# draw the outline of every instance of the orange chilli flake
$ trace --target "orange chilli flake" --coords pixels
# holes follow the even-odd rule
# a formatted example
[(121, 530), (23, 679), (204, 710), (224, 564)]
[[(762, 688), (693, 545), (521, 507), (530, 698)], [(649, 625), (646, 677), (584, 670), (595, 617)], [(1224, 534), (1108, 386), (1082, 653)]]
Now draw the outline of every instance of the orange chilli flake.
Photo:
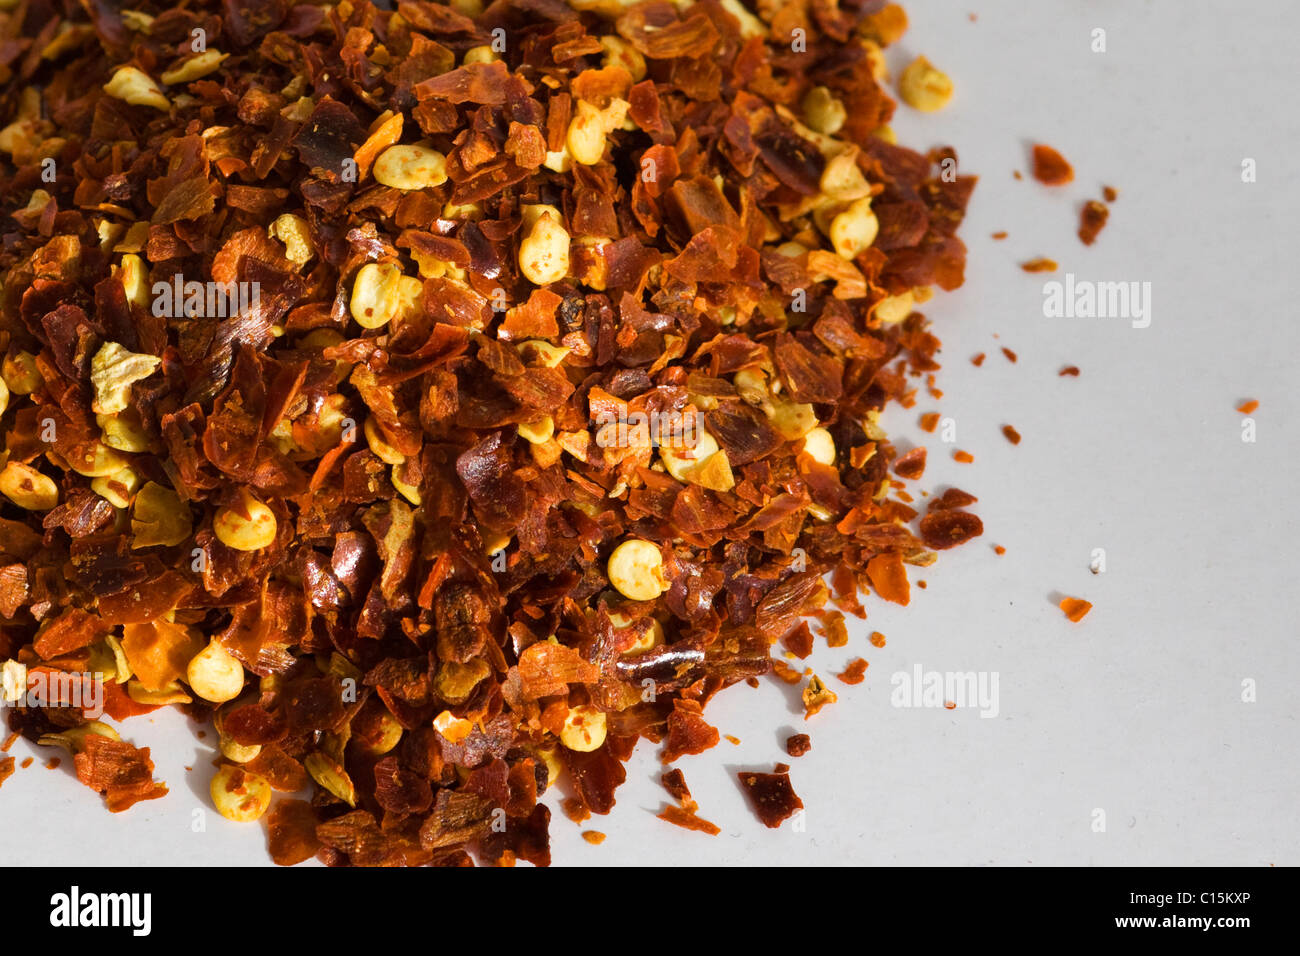
[(1118, 191), (1114, 188), (1110, 186), (1103, 186), (1103, 197), (1107, 202), (1112, 203), (1118, 198)]
[(953, 459), (960, 463), (972, 463), (974, 460), (974, 456), (969, 452), (962, 450), (957, 450), (953, 452)]
[(1049, 258), (1044, 257), (1040, 257), (1021, 264), (1022, 270), (1028, 273), (1056, 272), (1058, 266), (1057, 262)]
[(1000, 545), (995, 545), (993, 549), (997, 555), (1001, 556), (1006, 553), (1006, 548)]
[(1008, 237), (1008, 233), (1005, 231), (999, 231), (992, 234), (991, 238), (998, 241), (1006, 239)]
[(1018, 445), (1021, 441), (1021, 436), (1015, 428), (1009, 424), (1002, 427), (1002, 432), (1009, 442), (1014, 445)]
[(861, 658), (856, 658), (851, 661), (843, 672), (836, 675), (837, 679), (846, 684), (851, 685), (856, 685), (862, 683), (865, 678), (865, 673), (868, 667), (868, 662)]
[(940, 420), (940, 413), (926, 413), (921, 416), (919, 425), (922, 430), (928, 433), (934, 432)]
[(582, 833), (583, 839), (590, 844), (595, 845), (599, 845), (603, 843), (607, 835), (600, 831), (588, 830)]
[(1108, 221), (1109, 209), (1104, 203), (1096, 200), (1088, 200), (1081, 209), (1078, 236), (1085, 245), (1092, 245)]
[(979, 367), (984, 363), (986, 357), (985, 353), (981, 352), (973, 356), (971, 360), (972, 365)]
[(791, 735), (787, 738), (785, 746), (788, 755), (792, 757), (798, 757), (807, 753), (811, 748), (811, 744), (810, 735), (803, 733)]
[(1240, 413), (1245, 414), (1250, 414), (1257, 410), (1260, 404), (1258, 400), (1254, 400), (1253, 399), (1244, 402), (1235, 409)]
[(1059, 606), (1069, 620), (1076, 623), (1089, 613), (1093, 605), (1089, 602), (1079, 598), (1071, 597), (1065, 597), (1060, 602)]
[(696, 815), (695, 811), (685, 809), (681, 807), (669, 805), (664, 807), (657, 816), (660, 819), (686, 829), (713, 835), (718, 835), (721, 831), (717, 825)]
[(1001, 350), (1006, 358), (1012, 363), (1016, 363), (1018, 359), (1017, 353), (1006, 347), (1002, 347)]
[(886, 646), (886, 636), (882, 633), (878, 631), (873, 631), (869, 639), (870, 643), (877, 648), (882, 648)]
[(894, 470), (897, 475), (908, 480), (916, 480), (922, 477), (926, 466), (927, 450), (924, 446), (917, 446), (895, 460)]
[(1065, 377), (1065, 376), (1078, 377), (1080, 373), (1079, 367), (1071, 365), (1062, 368), (1058, 373), (1058, 376)]
[(1045, 185), (1058, 186), (1071, 182), (1074, 177), (1073, 169), (1067, 160), (1055, 149), (1043, 144), (1034, 144), (1032, 152), (1034, 178)]
[(867, 563), (866, 574), (877, 594), (884, 600), (905, 606), (910, 603), (910, 587), (901, 556), (895, 552), (876, 556)]

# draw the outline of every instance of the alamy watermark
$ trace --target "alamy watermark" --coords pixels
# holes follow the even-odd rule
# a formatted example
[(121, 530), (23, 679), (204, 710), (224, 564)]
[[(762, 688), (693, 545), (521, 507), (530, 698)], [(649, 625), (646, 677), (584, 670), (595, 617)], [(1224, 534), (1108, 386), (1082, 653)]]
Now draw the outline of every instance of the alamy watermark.
[(1074, 273), (1066, 273), (1064, 282), (1052, 280), (1043, 285), (1043, 315), (1049, 318), (1118, 318), (1130, 320), (1132, 328), (1147, 328), (1151, 322), (1151, 281), (1097, 281), (1076, 279)]
[(97, 719), (104, 713), (104, 675), (97, 672), (67, 672), (42, 669), (29, 672), (24, 666), (13, 661), (6, 661), (2, 669), (3, 692), (0, 696), (0, 707), (11, 706), (30, 708), (45, 708), (68, 707), (79, 709), (90, 719)]
[(979, 708), (981, 718), (994, 718), (1000, 713), (999, 692), (999, 671), (958, 672), (925, 671), (919, 663), (910, 671), (897, 671), (891, 677), (891, 705), (898, 708)]
[(700, 439), (698, 416), (674, 411), (658, 412), (620, 412), (602, 411), (596, 416), (596, 445), (602, 448), (657, 447), (665, 445), (671, 448), (695, 449)]
[(152, 287), (152, 314), (157, 317), (189, 317), (226, 318), (247, 314), (258, 309), (260, 305), (260, 284), (256, 282), (185, 281), (182, 275), (176, 274), (170, 282), (158, 281)]

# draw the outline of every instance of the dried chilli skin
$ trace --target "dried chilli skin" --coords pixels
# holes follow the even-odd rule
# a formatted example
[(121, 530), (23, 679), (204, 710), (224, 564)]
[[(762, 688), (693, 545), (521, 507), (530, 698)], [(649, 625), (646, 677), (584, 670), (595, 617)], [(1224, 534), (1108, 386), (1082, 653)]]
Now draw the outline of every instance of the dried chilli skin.
[[(922, 154), (895, 143), (881, 54), (907, 27), (899, 5), (855, 4), (794, 19), (780, 4), (491, 4), (471, 18), (464, 3), (273, 3), (250, 0), (64, 5), (36, 1), (0, 10), (0, 34), (15, 51), (0, 83), (0, 598), (6, 665), (109, 673), (104, 713), (119, 722), (172, 703), (213, 724), (222, 757), (209, 796), (229, 820), (262, 822), (276, 864), (441, 865), (550, 863), (548, 791), (564, 777), (566, 817), (610, 813), (638, 740), (661, 744), (665, 764), (718, 745), (703, 706), (718, 690), (767, 675), (798, 684), (804, 676), (772, 655), (812, 647), (806, 616), (819, 612), (829, 644), (844, 645), (843, 614), (820, 612), (831, 593), (843, 613), (864, 613), (857, 594), (907, 605), (911, 567), (983, 531), (961, 497), (918, 517), (886, 490), (924, 475), (924, 448), (899, 456), (878, 423), (886, 406), (911, 403), (912, 378), (934, 373), (939, 342), (915, 306), (964, 282), (965, 246), (956, 235), (976, 179), (943, 174), (950, 147)], [(70, 749), (78, 777), (117, 811), (165, 794), (148, 753), (72, 707), (7, 707), (13, 731)], [(774, 827), (802, 806), (785, 773), (740, 775), (762, 823)], [(952, 83), (920, 57), (905, 93), (923, 111), (946, 104)], [(710, 833), (678, 771), (668, 770), (666, 822)], [(814, 674), (802, 693), (808, 717), (836, 699)], [(796, 54), (782, 38), (797, 21), (807, 43)], [(193, 31), (210, 33), (212, 48), (191, 49)]]

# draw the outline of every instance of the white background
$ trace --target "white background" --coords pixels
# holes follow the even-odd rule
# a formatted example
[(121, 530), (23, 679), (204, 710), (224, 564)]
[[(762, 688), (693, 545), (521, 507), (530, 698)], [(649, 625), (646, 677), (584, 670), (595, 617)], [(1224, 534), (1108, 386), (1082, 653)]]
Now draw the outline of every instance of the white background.
[[(981, 176), (962, 235), (971, 249), (965, 287), (926, 306), (943, 341), (942, 402), (891, 410), (885, 422), (902, 447), (924, 439), (931, 451), (925, 487), (954, 483), (978, 495), (987, 533), (919, 575), (930, 583), (905, 610), (870, 601), (868, 623), (852, 622), (849, 648), (817, 651), (811, 662), (841, 699), (805, 725), (794, 687), (731, 688), (709, 706), (711, 722), (743, 742), (679, 761), (706, 817), (724, 828), (718, 838), (679, 830), (654, 818), (664, 799), (654, 749), (640, 746), (612, 816), (586, 823), (609, 837), (595, 848), (558, 812), (552, 825), (555, 862), (563, 864), (1297, 864), (1297, 539), (1295, 354), (1300, 345), (1291, 281), (1297, 270), (1297, 73), (1293, 45), (1300, 9), (1281, 0), (1232, 6), (1176, 0), (1097, 3), (911, 0), (912, 29), (890, 56), (895, 71), (919, 52), (953, 76), (958, 92), (947, 111), (923, 117), (901, 106), (894, 126), (906, 146), (956, 145), (964, 172)], [(22, 769), (0, 789), (7, 863), (267, 863), (261, 825), (234, 825), (208, 812), (206, 833), (191, 832), (192, 812), (206, 806), (214, 736), (198, 742), (182, 716), (132, 720), (126, 735), (151, 748), (171, 795), (114, 817), (64, 769)], [(1139, 331), (1123, 320), (1044, 319), (1041, 277), (1021, 273), (1017, 263), (1043, 254), (1083, 279), (1151, 281), (1154, 321)], [(890, 707), (890, 675), (920, 664), (927, 670), (997, 672), (1000, 714)], [(807, 730), (814, 750), (791, 762), (793, 784), (807, 805), (804, 831), (763, 829), (734, 782), (736, 769), (770, 770), (788, 733)], [(1034, 140), (1054, 145), (1075, 165), (1076, 183), (1057, 191), (1014, 177)], [(1076, 239), (1077, 207), (1105, 184), (1121, 190), (1108, 226), (1092, 249)], [(950, 448), (916, 429), (917, 414), (934, 408), (951, 417), (975, 465), (954, 464)], [(1096, 607), (1080, 625), (1070, 624), (1055, 605), (1061, 594), (1084, 596)], [(830, 677), (856, 655), (871, 661), (865, 683), (847, 688)], [(1259, 398), (1256, 442), (1242, 442), (1241, 400)], [(1106, 549), (1107, 573), (1089, 573), (1093, 548)], [(1091, 30), (1106, 29), (1107, 53), (1090, 52)], [(1244, 157), (1258, 162), (1258, 183), (1240, 181)], [(1014, 448), (999, 433), (1011, 422), (1025, 438)], [(1242, 702), (1246, 679), (1256, 682), (1258, 702)], [(884, 650), (868, 645), (871, 629), (888, 635)], [(1081, 367), (1079, 379), (1057, 377), (1066, 363)], [(1020, 355), (1013, 366), (998, 351), (1004, 344)], [(1104, 810), (1106, 830), (1094, 832), (1095, 811)]]

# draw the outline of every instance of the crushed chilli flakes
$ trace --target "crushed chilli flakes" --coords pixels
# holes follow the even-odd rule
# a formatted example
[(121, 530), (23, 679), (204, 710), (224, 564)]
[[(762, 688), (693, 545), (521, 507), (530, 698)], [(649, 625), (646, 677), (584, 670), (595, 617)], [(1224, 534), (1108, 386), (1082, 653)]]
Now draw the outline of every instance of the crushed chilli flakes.
[[(950, 147), (923, 154), (891, 142), (892, 98), (876, 81), (872, 57), (902, 34), (901, 8), (762, 6), (742, 22), (720, 5), (494, 3), (470, 18), (462, 5), (403, 1), (400, 14), (363, 0), (328, 6), (234, 0), (139, 1), (128, 14), (107, 3), (19, 6), (0, 15), (11, 58), (0, 88), (5, 124), (0, 135), (0, 352), (7, 402), (0, 530), (0, 601), (7, 656), (31, 669), (111, 669), (104, 713), (120, 723), (173, 704), (218, 731), (221, 753), (211, 799), (232, 820), (266, 819), (269, 855), (279, 865), (549, 864), (550, 809), (539, 800), (563, 777), (562, 813), (576, 823), (611, 811), (637, 741), (662, 744), (665, 762), (718, 744), (702, 706), (723, 688), (769, 675), (797, 684), (806, 676), (771, 656), (829, 601), (862, 618), (861, 593), (907, 605), (908, 574), (972, 527), (967, 516), (910, 529), (917, 512), (887, 494), (894, 473), (920, 479), (924, 456), (899, 456), (879, 425), (885, 406), (915, 402), (914, 378), (933, 375), (940, 343), (915, 305), (963, 284), (966, 250), (957, 233), (976, 179), (949, 175)], [(10, 728), (33, 741), (64, 734), (79, 778), (116, 812), (165, 794), (146, 748), (101, 734), (73, 708), (10, 707)], [(773, 827), (803, 805), (783, 774), (741, 774), (761, 820)], [(835, 697), (814, 674), (802, 696), (809, 716)], [(717, 832), (683, 803), (668, 822)], [(194, 58), (187, 39), (201, 27), (213, 46)], [(796, 22), (807, 44), (795, 55), (784, 38)]]
[(1002, 433), (1012, 445), (1018, 445), (1021, 441), (1021, 435), (1014, 427), (1008, 424), (1002, 427)]
[(1049, 258), (1044, 257), (1040, 257), (1025, 262), (1021, 264), (1022, 270), (1028, 273), (1056, 272), (1058, 266), (1057, 262)]
[(1109, 216), (1109, 208), (1102, 202), (1095, 200), (1088, 200), (1081, 209), (1078, 236), (1085, 245), (1092, 245), (1107, 223)]
[(1063, 597), (1059, 603), (1060, 608), (1071, 622), (1078, 623), (1089, 613), (1093, 605), (1085, 600), (1073, 597)]
[(1257, 400), (1251, 399), (1253, 400), (1248, 400), (1239, 405), (1236, 410), (1240, 413), (1245, 414), (1251, 414), (1259, 408), (1260, 402)]
[(809, 752), (812, 748), (810, 735), (801, 733), (792, 735), (786, 739), (785, 747), (787, 754), (792, 757), (799, 757)]
[(1058, 373), (1058, 376), (1063, 377), (1067, 376), (1074, 377), (1078, 377), (1080, 373), (1080, 369), (1076, 366), (1071, 365), (1063, 367)]
[(837, 679), (846, 684), (851, 685), (856, 685), (862, 683), (865, 678), (865, 674), (868, 667), (868, 662), (861, 658), (854, 658), (846, 667), (844, 671), (836, 675)]

